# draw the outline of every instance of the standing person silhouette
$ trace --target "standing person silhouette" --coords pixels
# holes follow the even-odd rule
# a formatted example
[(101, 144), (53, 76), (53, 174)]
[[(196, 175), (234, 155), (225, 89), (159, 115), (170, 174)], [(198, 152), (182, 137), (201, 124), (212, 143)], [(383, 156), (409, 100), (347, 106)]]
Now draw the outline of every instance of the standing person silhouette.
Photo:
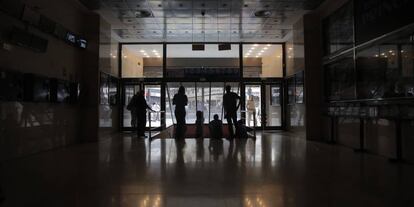
[(231, 86), (227, 85), (225, 89), (227, 91), (226, 92), (223, 97), (223, 105), (225, 114), (225, 118), (227, 119), (230, 138), (234, 138), (234, 134), (233, 125), (235, 125), (237, 131), (237, 111), (241, 104), (240, 97), (239, 95), (233, 92), (231, 92)]
[(136, 113), (137, 123), (137, 133), (139, 137), (145, 137), (145, 130), (147, 119), (146, 120), (147, 109), (148, 109), (155, 112), (147, 103), (145, 99), (145, 92), (142, 90), (137, 93), (137, 94), (135, 102)]
[(181, 87), (180, 85), (178, 93), (174, 95), (173, 100), (173, 105), (175, 105), (175, 113), (177, 124), (176, 135), (177, 139), (178, 137), (182, 137), (184, 135), (185, 125), (186, 123), (185, 118), (186, 114), (185, 105), (186, 107), (188, 103), (188, 99), (186, 95), (185, 94), (185, 89), (182, 85)]

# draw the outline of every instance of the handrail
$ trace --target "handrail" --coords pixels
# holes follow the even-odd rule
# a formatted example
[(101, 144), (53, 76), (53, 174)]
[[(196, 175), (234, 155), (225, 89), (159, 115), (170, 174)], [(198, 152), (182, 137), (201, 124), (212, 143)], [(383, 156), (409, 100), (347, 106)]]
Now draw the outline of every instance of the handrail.
[(393, 101), (391, 102), (400, 101), (414, 101), (414, 97), (392, 97), (390, 98), (384, 98), (366, 99), (354, 99), (346, 100), (330, 101), (325, 104), (345, 103), (361, 103), (378, 102), (382, 102)]

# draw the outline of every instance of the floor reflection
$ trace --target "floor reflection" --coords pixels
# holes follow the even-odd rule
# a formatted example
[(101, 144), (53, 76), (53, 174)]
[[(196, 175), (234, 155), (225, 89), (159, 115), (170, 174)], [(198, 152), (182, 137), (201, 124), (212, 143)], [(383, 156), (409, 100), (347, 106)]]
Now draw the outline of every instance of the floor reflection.
[(1, 183), (6, 199), (4, 206), (122, 206), (154, 207), (221, 206), (225, 207), (316, 206), (412, 206), (414, 193), (410, 190), (414, 183), (412, 176), (414, 169), (409, 165), (399, 166), (390, 164), (383, 158), (369, 155), (363, 156), (353, 153), (350, 149), (318, 143), (308, 142), (288, 133), (265, 132), (258, 134), (257, 140), (247, 139), (224, 140), (206, 139), (156, 139), (151, 141), (147, 139), (138, 139), (133, 135), (126, 134), (122, 136), (97, 143), (87, 144), (48, 152), (22, 159), (4, 163), (1, 170)]

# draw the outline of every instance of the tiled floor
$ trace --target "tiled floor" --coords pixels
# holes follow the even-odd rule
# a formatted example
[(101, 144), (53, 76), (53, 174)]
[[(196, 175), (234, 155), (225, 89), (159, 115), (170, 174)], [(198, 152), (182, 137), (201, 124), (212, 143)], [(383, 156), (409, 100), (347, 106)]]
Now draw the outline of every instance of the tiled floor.
[(321, 143), (307, 142), (289, 133), (268, 132), (261, 135), (255, 140), (237, 140), (230, 144), (227, 140), (221, 141), (186, 139), (185, 142), (172, 139), (148, 141), (135, 139), (128, 135), (124, 135), (98, 143), (91, 143), (42, 153), (2, 164), (1, 182), (6, 198), (5, 206), (48, 206), (105, 207), (109, 206), (122, 207), (232, 207), (240, 206), (255, 207), (310, 206), (320, 207), (329, 206), (360, 207), (401, 206), (414, 206), (414, 166), (390, 164), (385, 158), (372, 155), (355, 154), (351, 149)]

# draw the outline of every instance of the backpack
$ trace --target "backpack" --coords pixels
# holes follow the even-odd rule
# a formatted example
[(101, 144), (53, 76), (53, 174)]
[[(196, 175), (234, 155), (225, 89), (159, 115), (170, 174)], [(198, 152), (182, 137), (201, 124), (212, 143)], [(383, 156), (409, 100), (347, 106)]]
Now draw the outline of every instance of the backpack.
[(136, 108), (136, 96), (133, 96), (126, 108), (126, 109), (130, 111)]

